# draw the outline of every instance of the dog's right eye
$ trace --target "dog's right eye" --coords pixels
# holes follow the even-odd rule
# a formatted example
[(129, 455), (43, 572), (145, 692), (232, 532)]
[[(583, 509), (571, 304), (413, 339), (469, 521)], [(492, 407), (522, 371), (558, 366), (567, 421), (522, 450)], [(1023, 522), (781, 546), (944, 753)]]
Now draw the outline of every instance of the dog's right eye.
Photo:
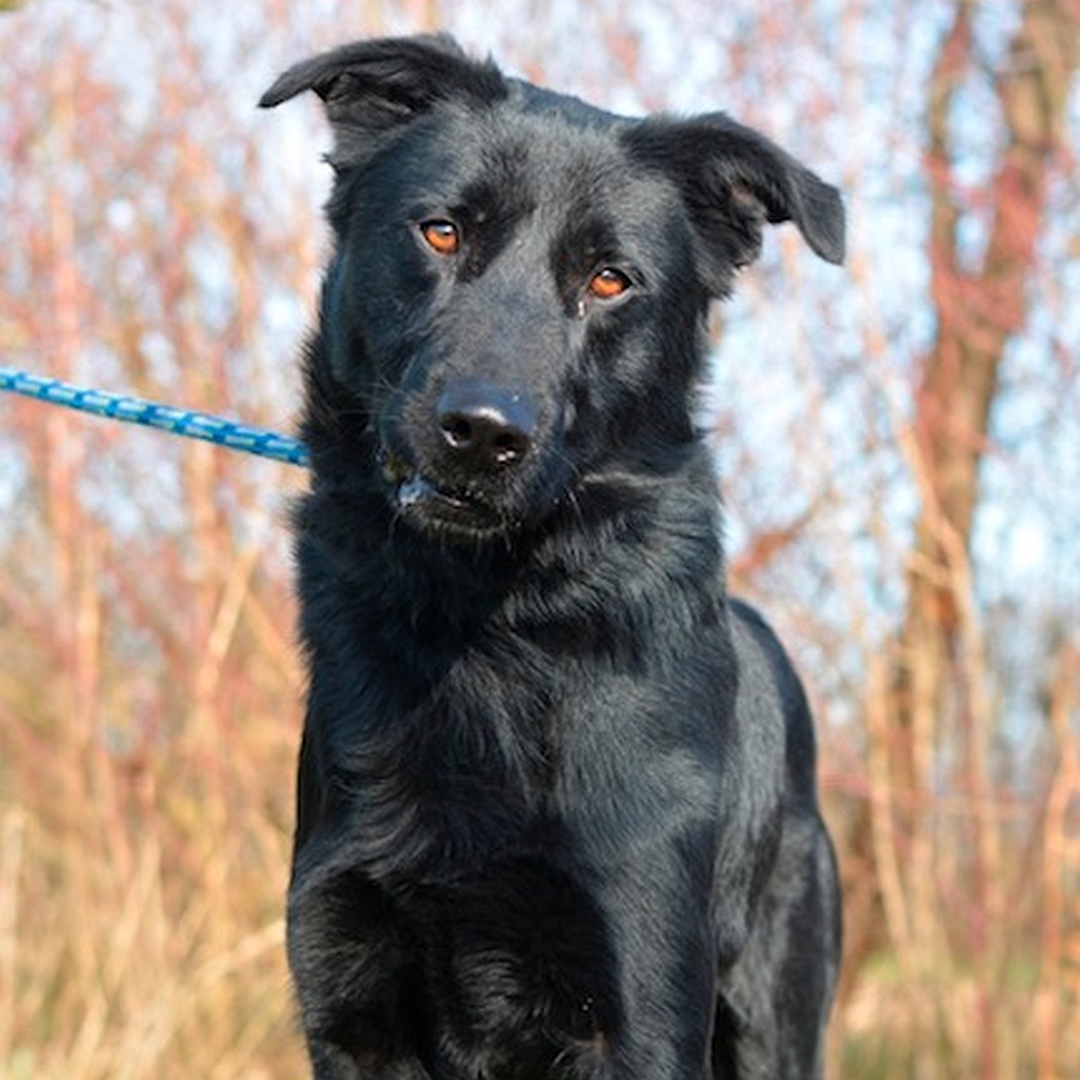
[(628, 291), (632, 286), (630, 278), (623, 272), (613, 267), (603, 267), (593, 275), (588, 284), (588, 292), (594, 298), (603, 301), (610, 301), (618, 298)]
[(442, 219), (434, 219), (429, 221), (422, 222), (419, 227), (421, 235), (428, 246), (437, 254), (446, 256), (454, 254), (460, 249), (460, 234), (458, 228), (453, 222)]

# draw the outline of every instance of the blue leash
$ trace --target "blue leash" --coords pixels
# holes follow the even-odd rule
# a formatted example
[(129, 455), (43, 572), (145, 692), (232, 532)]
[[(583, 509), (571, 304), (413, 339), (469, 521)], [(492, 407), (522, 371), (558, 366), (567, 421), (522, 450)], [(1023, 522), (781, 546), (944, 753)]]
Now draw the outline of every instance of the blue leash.
[(165, 406), (129, 396), (82, 388), (59, 380), (33, 375), (23, 371), (0, 367), (0, 391), (6, 391), (116, 420), (150, 426), (182, 436), (199, 439), (219, 445), (300, 466), (310, 465), (309, 453), (302, 442), (266, 429), (245, 425), (205, 413)]

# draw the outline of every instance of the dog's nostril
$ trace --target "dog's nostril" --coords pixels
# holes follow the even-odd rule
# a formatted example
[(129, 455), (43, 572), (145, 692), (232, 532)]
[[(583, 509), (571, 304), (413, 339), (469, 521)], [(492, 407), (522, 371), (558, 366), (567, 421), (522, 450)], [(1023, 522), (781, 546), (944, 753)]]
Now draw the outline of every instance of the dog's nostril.
[(459, 449), (467, 448), (473, 442), (474, 436), (473, 425), (465, 417), (456, 415), (442, 417), (441, 425), (445, 440), (452, 448)]
[(492, 457), (496, 464), (503, 465), (512, 463), (525, 454), (531, 441), (523, 432), (507, 429), (497, 434), (492, 443)]

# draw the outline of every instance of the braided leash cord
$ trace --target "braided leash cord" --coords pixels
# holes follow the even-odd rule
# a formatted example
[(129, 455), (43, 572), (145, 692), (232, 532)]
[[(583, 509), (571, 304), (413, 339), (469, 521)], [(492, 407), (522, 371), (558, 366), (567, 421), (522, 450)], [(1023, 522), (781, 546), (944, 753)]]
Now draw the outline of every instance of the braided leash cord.
[(300, 466), (309, 465), (308, 451), (301, 441), (261, 428), (242, 424), (205, 413), (166, 406), (129, 396), (82, 388), (59, 380), (33, 375), (23, 371), (0, 367), (0, 391), (6, 391), (116, 420), (153, 427), (185, 437), (195, 438), (226, 447)]

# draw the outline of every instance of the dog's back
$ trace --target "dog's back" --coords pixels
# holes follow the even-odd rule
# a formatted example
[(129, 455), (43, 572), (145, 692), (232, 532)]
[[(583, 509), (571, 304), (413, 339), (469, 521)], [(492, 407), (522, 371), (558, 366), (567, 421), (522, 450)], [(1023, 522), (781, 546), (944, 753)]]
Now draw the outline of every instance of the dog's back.
[(840, 259), (843, 217), (837, 193), (760, 136), (722, 116), (629, 121), (516, 80), (468, 59), (444, 38), (358, 43), (297, 66), (266, 94), (269, 105), (311, 88), (323, 99), (334, 128), (336, 184), (329, 208), (336, 242), (308, 355), (305, 437), (313, 455), (313, 486), (295, 513), (303, 636), (311, 669), (289, 911), (289, 953), (317, 1078), (500, 1078), (810, 1077), (818, 1075), (840, 939), (835, 871), (814, 795), (813, 735), (804, 695), (778, 644), (756, 616), (725, 598), (715, 471), (693, 420), (708, 306), (757, 253), (763, 224), (791, 219), (819, 255)]

